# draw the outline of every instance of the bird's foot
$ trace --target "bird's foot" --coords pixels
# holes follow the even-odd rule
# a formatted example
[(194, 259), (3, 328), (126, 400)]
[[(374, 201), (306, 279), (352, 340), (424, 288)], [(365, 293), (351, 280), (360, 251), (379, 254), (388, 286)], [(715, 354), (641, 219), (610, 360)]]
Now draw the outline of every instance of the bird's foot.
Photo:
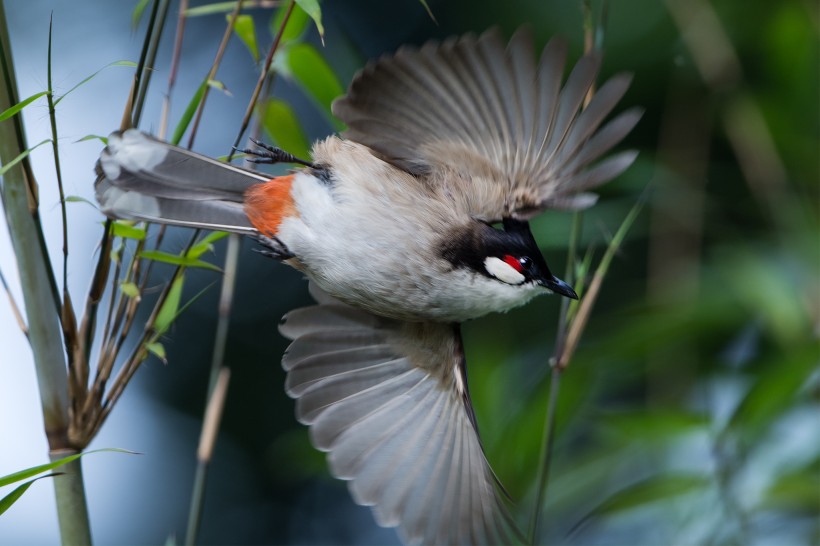
[(272, 146), (254, 139), (249, 139), (261, 149), (242, 149), (234, 148), (235, 150), (248, 155), (247, 161), (260, 164), (295, 163), (311, 167), (315, 167), (312, 162), (298, 158), (280, 148)]
[(257, 234), (255, 238), (257, 242), (265, 248), (259, 249), (253, 249), (257, 252), (267, 257), (282, 261), (292, 258), (295, 256), (277, 237), (271, 237), (261, 234)]

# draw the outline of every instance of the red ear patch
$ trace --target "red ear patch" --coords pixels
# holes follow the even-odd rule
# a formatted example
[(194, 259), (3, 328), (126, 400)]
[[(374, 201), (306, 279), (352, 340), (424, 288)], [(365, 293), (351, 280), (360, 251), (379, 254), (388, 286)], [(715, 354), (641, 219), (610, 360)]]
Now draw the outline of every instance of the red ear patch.
[(276, 235), (280, 225), (285, 218), (298, 214), (291, 195), (291, 186), (295, 175), (287, 175), (274, 178), (266, 182), (251, 186), (245, 191), (244, 208), (250, 222), (258, 231), (267, 236), (272, 237)]
[(509, 265), (519, 273), (523, 273), (523, 267), (518, 259), (510, 255), (506, 255), (501, 259)]

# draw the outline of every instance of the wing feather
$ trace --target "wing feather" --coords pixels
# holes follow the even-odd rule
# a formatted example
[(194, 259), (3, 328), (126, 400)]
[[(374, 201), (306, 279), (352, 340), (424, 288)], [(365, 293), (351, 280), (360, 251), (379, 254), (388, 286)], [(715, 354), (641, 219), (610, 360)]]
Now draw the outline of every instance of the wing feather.
[[(537, 63), (529, 30), (518, 30), (506, 46), (497, 30), (490, 30), (477, 38), (472, 35), (426, 44), (418, 49), (406, 47), (367, 66), (354, 78), (347, 95), (333, 103), (333, 111), (348, 127), (345, 137), (368, 147), (390, 163), (427, 181), (449, 180), (447, 190), (472, 217), (497, 220), (509, 216), (526, 218), (550, 206), (569, 208), (589, 206), (595, 199), (582, 192), (619, 174), (622, 169), (598, 169), (595, 162), (621, 140), (641, 115), (635, 110), (598, 130), (627, 90), (631, 79), (625, 75), (614, 76), (595, 93), (588, 107), (582, 110), (582, 103), (595, 81), (600, 65), (600, 55), (592, 52), (579, 60), (562, 86), (567, 44), (554, 38), (544, 49)], [(453, 170), (461, 177), (458, 184), (451, 183)]]
[(279, 330), (294, 340), (283, 359), (288, 394), (296, 399), (296, 417), (310, 427), (311, 440), (317, 448), (327, 452), (332, 475), (348, 481), (355, 502), (372, 507), (377, 523), (396, 527), (408, 543), (443, 544), (517, 543), (522, 540), (504, 505), (502, 491), (484, 456), (476, 429), (471, 422), (469, 397), (461, 391), (456, 377), (464, 365), (458, 330), (450, 324), (410, 323), (381, 318), (340, 303), (314, 287), (310, 289), (320, 304), (288, 313)]

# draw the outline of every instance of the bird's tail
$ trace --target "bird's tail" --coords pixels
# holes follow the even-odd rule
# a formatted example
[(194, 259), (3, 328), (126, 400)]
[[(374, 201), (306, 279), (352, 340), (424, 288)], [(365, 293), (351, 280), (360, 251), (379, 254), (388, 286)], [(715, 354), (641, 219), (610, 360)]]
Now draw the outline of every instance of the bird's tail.
[(246, 214), (244, 204), (246, 191), (252, 186), (269, 181), (269, 176), (221, 162), (157, 140), (135, 129), (113, 133), (97, 164), (96, 196), (104, 213), (111, 217), (248, 234), (257, 232)]

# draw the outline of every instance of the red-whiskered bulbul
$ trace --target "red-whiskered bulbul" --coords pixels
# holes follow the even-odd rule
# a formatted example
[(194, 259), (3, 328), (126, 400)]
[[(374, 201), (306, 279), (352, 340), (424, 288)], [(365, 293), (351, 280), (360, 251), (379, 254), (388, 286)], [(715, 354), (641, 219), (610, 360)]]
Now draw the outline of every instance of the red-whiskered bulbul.
[(591, 189), (617, 176), (632, 163), (637, 153), (629, 151), (600, 159), (634, 127), (642, 112), (632, 108), (600, 126), (627, 89), (631, 77), (619, 74), (605, 83), (582, 108), (600, 66), (598, 54), (584, 55), (562, 85), (566, 51), (564, 42), (552, 39), (537, 61), (529, 33), (518, 31), (506, 47), (496, 31), (477, 37), (470, 35), (416, 48), (405, 47), (370, 64), (356, 75), (346, 95), (333, 104), (333, 113), (348, 126), (343, 138), (332, 136), (313, 145), (311, 161), (299, 160), (280, 150), (258, 143), (257, 162), (301, 162), (302, 168), (275, 178), (210, 159), (159, 141), (133, 129), (112, 135), (98, 163), (97, 197), (105, 213), (112, 217), (235, 232), (253, 236), (265, 246), (265, 252), (308, 275), (317, 305), (293, 311), (285, 316), (279, 331), (293, 341), (283, 359), (287, 393), (296, 400), (297, 419), (309, 426), (314, 446), (327, 452), (332, 475), (347, 480), (356, 503), (371, 506), (379, 525), (398, 527), (405, 542), (429, 544), (513, 543), (522, 540), (504, 504), (504, 494), (483, 453), (468, 392), (460, 322), (521, 305), (538, 295), (552, 292), (576, 299), (573, 289), (552, 274), (531, 233), (527, 219), (547, 209), (580, 209), (595, 203)]

